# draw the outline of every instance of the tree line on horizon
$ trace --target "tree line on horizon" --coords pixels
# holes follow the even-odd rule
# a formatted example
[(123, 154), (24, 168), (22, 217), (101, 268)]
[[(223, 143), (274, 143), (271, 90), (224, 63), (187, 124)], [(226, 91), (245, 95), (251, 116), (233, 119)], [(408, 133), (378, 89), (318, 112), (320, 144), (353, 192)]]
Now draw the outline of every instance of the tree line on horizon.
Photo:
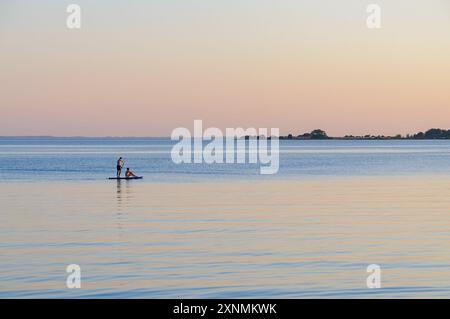
[(376, 140), (399, 139), (412, 139), (416, 140), (425, 139), (450, 139), (450, 130), (440, 129), (435, 128), (427, 130), (426, 132), (419, 132), (415, 134), (403, 136), (400, 134), (394, 136), (376, 135), (368, 135), (360, 136), (346, 135), (342, 137), (333, 137), (329, 136), (325, 131), (320, 129), (316, 129), (308, 133), (306, 133), (295, 136), (292, 134), (285, 136), (280, 136), (280, 139), (293, 140), (315, 140), (338, 139), (346, 139), (350, 140), (353, 139)]

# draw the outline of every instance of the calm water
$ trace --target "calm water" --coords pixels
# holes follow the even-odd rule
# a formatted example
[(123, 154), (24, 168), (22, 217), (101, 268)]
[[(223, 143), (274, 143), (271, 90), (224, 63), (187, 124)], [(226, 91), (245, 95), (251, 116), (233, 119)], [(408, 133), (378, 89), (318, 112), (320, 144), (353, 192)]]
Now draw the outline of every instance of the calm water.
[(48, 139), (44, 138), (26, 139), (14, 139), (0, 138), (0, 160), (3, 164), (0, 168), (0, 180), (19, 181), (98, 181), (114, 175), (117, 156), (125, 157), (125, 166), (129, 166), (137, 173), (146, 177), (144, 182), (182, 182), (209, 181), (221, 179), (228, 180), (257, 179), (255, 180), (296, 179), (305, 177), (336, 176), (437, 175), (450, 175), (450, 141), (280, 141), (280, 169), (277, 175), (266, 178), (259, 175), (259, 164), (221, 164), (209, 165), (191, 164), (177, 165), (172, 162), (170, 153), (173, 143), (167, 139)]
[[(343, 297), (450, 297), (450, 150), (449, 141), (281, 141), (280, 172), (272, 176), (259, 176), (257, 165), (174, 165), (170, 158), (171, 141), (162, 139), (4, 139), (0, 140), (0, 193), (0, 297), (124, 297), (128, 298), (199, 297), (209, 298), (234, 297), (272, 298)], [(141, 181), (107, 181), (106, 177), (114, 175), (117, 155), (124, 156), (127, 166), (146, 178)], [(366, 289), (366, 266), (375, 263), (382, 267), (382, 290)], [(73, 262), (82, 268), (82, 289), (67, 289), (65, 267)]]

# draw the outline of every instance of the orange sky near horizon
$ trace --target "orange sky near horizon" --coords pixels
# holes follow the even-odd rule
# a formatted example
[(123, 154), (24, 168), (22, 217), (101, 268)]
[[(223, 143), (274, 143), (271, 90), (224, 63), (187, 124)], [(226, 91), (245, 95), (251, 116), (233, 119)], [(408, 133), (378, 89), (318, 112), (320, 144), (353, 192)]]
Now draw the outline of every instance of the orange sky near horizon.
[[(346, 1), (252, 0), (207, 1), (203, 0), (131, 1), (54, 1), (4, 0), (0, 5), (0, 135), (111, 136), (169, 136), (173, 129), (180, 126), (192, 129), (194, 119), (202, 119), (205, 127), (279, 127), (281, 134), (299, 134), (319, 127), (334, 136), (350, 134), (408, 134), (434, 127), (450, 128), (450, 1), (446, 0)], [(372, 31), (366, 27), (366, 6), (374, 1), (382, 6), (382, 29)], [(82, 27), (79, 31), (66, 29), (66, 6), (73, 2), (82, 7)]]

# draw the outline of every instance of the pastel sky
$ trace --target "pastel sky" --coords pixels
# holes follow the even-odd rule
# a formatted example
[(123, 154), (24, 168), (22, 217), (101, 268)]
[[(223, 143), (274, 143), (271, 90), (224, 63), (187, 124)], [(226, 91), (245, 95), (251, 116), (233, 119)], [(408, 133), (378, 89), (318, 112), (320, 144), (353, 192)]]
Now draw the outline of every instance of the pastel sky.
[[(205, 126), (225, 127), (279, 127), (282, 134), (304, 132), (320, 127), (332, 135), (359, 134), (405, 134), (433, 127), (450, 128), (450, 0), (309, 0), (107, 0), (101, 1), (79, 0), (0, 0), (0, 135), (117, 136), (168, 136), (176, 126), (192, 128), (194, 119), (202, 119)], [(66, 26), (66, 7), (71, 3), (78, 3), (82, 9), (82, 30), (69, 30)], [(382, 9), (382, 29), (375, 30), (366, 28), (366, 6), (371, 3), (379, 3)]]

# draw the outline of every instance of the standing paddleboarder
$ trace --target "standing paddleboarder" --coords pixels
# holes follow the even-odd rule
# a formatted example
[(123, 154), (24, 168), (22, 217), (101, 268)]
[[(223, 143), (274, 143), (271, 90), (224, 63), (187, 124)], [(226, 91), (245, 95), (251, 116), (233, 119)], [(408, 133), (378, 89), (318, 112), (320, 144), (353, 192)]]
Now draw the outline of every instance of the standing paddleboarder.
[(117, 175), (118, 179), (120, 177), (122, 168), (124, 164), (124, 160), (123, 162), (122, 157), (119, 157), (118, 161), (117, 159)]

